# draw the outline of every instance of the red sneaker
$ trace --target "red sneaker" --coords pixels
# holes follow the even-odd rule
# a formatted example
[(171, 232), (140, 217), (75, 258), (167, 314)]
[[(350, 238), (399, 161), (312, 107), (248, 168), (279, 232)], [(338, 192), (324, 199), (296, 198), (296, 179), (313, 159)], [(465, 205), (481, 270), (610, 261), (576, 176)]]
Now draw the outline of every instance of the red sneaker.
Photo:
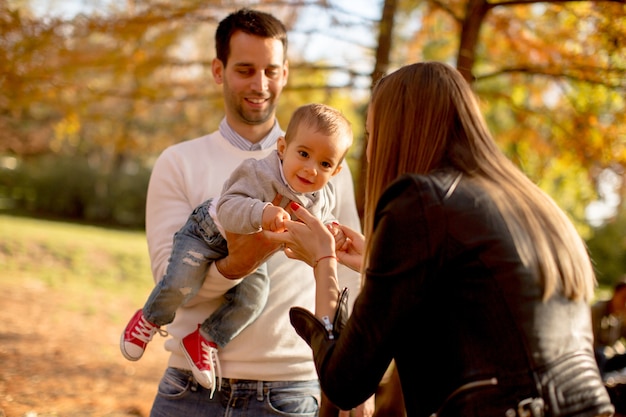
[(135, 361), (141, 358), (145, 350), (147, 345), (152, 339), (155, 333), (159, 332), (163, 336), (167, 336), (167, 332), (161, 329), (156, 325), (146, 320), (141, 309), (139, 309), (130, 320), (121, 336), (120, 343), (120, 348), (123, 355), (127, 360)]
[(200, 325), (198, 323), (198, 328), (193, 332), (183, 338), (180, 343), (182, 350), (189, 361), (192, 372), (197, 382), (207, 389), (211, 390), (211, 399), (216, 389), (216, 376), (218, 380), (217, 390), (221, 389), (221, 370), (218, 355), (218, 346), (213, 342), (209, 341), (199, 333)]

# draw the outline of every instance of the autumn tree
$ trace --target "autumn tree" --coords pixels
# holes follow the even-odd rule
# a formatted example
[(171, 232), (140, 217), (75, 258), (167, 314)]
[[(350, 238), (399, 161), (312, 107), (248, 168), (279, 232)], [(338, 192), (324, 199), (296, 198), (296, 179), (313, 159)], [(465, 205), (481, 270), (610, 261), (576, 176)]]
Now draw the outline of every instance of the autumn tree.
[[(57, 172), (43, 174), (49, 179), (56, 179), (63, 168), (69, 177), (60, 183), (83, 181), (84, 169), (95, 172), (89, 196), (102, 217), (108, 217), (106, 201), (114, 199), (111, 187), (117, 186), (120, 177), (149, 167), (153, 159), (168, 145), (205, 134), (216, 127), (223, 116), (221, 93), (211, 79), (211, 61), (214, 55), (213, 37), (216, 23), (238, 6), (221, 2), (165, 1), (158, 4), (133, 0), (120, 4), (111, 1), (108, 8), (74, 16), (38, 15), (28, 0), (0, 4), (0, 21), (2, 32), (0, 40), (0, 89), (0, 155), (17, 156), (23, 165), (41, 164), (24, 176), (55, 166), (40, 160), (58, 158)], [(329, 85), (327, 74), (337, 68), (323, 63), (302, 64), (300, 51), (293, 49), (293, 72), (277, 116), (285, 126), (294, 108), (305, 102), (320, 101), (342, 108), (348, 117), (354, 117), (353, 105), (347, 90)], [(291, 31), (302, 9), (298, 5), (260, 2), (255, 7), (268, 10), (280, 17)], [(81, 195), (66, 198), (82, 201), (87, 192), (82, 190)], [(42, 190), (29, 192), (35, 200)], [(82, 173), (77, 177), (71, 176), (72, 170)], [(83, 213), (83, 207), (71, 212)]]
[[(380, 20), (358, 17), (332, 2), (312, 0), (305, 2), (262, 1), (254, 5), (278, 15), (289, 27), (291, 76), (280, 105), (278, 119), (285, 125), (294, 107), (308, 101), (324, 101), (343, 109), (354, 123), (357, 139), (350, 160), (356, 180), (361, 178), (363, 143), (361, 131), (370, 86), (381, 75), (401, 65), (420, 60), (441, 60), (455, 65), (472, 81), (489, 123), (502, 149), (565, 208), (579, 226), (585, 226), (584, 208), (595, 196), (594, 183), (606, 167), (623, 173), (625, 133), (624, 112), (626, 12), (623, 1), (597, 1), (561, 2), (460, 0), (438, 1), (387, 0), (381, 3)], [(139, 163), (149, 167), (151, 159), (170, 143), (196, 137), (214, 129), (222, 115), (220, 93), (211, 81), (210, 62), (213, 57), (213, 34), (216, 23), (237, 5), (214, 1), (161, 1), (156, 8), (143, 1), (111, 2), (108, 9), (68, 18), (35, 16), (28, 0), (0, 4), (0, 89), (0, 152), (24, 156), (49, 152), (83, 158), (104, 172), (130, 170)], [(302, 15), (328, 19), (333, 31), (371, 33), (371, 41), (351, 39), (361, 58), (342, 64), (310, 59), (308, 47), (294, 48), (293, 39), (306, 39), (320, 29), (303, 25)], [(334, 34), (337, 43), (348, 37)], [(362, 199), (362, 182), (356, 188)], [(96, 188), (106, 195), (106, 186)]]
[[(626, 85), (626, 9), (623, 1), (539, 2), (535, 1), (431, 0), (416, 4), (402, 0), (395, 16), (397, 29), (392, 65), (401, 65), (406, 62), (433, 59), (446, 61), (456, 66), (472, 84), (482, 102), (487, 119), (503, 150), (521, 166), (524, 171), (554, 197), (584, 231), (584, 208), (595, 197), (594, 188), (598, 172), (607, 167), (618, 167), (621, 173), (625, 162), (624, 141), (626, 134), (624, 92)], [(418, 30), (407, 29), (417, 17), (421, 24)]]

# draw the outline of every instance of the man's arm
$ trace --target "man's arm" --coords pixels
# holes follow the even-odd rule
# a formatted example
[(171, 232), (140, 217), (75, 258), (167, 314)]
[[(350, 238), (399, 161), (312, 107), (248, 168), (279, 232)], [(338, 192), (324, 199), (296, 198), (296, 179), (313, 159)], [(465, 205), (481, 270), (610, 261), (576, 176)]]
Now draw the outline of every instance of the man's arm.
[(177, 164), (177, 155), (167, 148), (156, 161), (151, 174), (147, 193), (146, 210), (146, 235), (154, 282), (159, 282), (165, 274), (173, 244), (173, 236), (183, 225), (193, 209), (185, 190), (184, 176), (181, 170), (181, 164)]
[[(273, 242), (266, 238), (262, 231), (256, 233), (244, 235), (230, 233), (226, 231), (226, 238), (228, 245), (228, 256), (215, 262), (215, 266), (217, 270), (224, 278), (231, 279), (238, 279), (246, 276), (253, 272), (271, 255), (281, 248), (281, 244)], [(277, 194), (272, 202), (273, 205), (278, 205), (282, 199), (281, 195)]]
[(252, 234), (243, 235), (226, 232), (226, 237), (228, 244), (229, 255), (215, 262), (215, 265), (219, 273), (225, 278), (233, 280), (239, 279), (244, 277), (255, 271), (262, 263), (280, 248), (280, 245), (270, 241), (264, 236), (263, 232), (259, 232)]

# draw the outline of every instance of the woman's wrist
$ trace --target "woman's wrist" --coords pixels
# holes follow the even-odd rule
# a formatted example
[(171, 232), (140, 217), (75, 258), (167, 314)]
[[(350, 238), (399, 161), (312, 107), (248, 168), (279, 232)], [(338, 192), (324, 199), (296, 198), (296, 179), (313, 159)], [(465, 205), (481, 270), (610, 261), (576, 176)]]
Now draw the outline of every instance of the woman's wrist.
[(316, 286), (316, 316), (321, 319), (324, 316), (334, 317), (339, 290), (337, 275), (337, 257), (334, 255), (325, 255), (316, 259), (313, 266), (313, 271), (315, 276)]
[(334, 259), (336, 263), (338, 260), (338, 259), (336, 255), (332, 254), (330, 255), (328, 255), (322, 256), (315, 260), (312, 266), (314, 270), (316, 270), (315, 269), (321, 261), (327, 260), (330, 261)]

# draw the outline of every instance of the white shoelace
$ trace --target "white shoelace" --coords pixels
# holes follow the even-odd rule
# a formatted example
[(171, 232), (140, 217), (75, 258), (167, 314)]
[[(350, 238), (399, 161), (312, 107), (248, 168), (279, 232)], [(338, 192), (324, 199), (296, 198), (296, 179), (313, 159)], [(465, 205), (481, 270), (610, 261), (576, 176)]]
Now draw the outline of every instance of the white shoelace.
[[(221, 367), (218, 354), (217, 353), (217, 349), (213, 347), (203, 341), (201, 342), (202, 354), (202, 361), (206, 364), (208, 364), (214, 376), (217, 376), (218, 383), (217, 386), (217, 390), (221, 390), (221, 384), (222, 380), (221, 373)], [(215, 383), (213, 383), (213, 389), (211, 393), (211, 398), (216, 388)]]
[(168, 335), (167, 331), (161, 329), (152, 325), (142, 316), (140, 321), (135, 327), (133, 332), (130, 334), (145, 343), (147, 343), (151, 341), (155, 333), (158, 332), (161, 336), (165, 337)]

